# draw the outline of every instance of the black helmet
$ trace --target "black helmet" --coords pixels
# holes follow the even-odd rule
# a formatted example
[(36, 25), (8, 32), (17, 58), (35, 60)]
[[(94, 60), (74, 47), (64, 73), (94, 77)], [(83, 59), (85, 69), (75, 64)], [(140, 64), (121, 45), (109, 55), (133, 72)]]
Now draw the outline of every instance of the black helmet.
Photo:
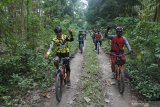
[(123, 27), (118, 26), (117, 28), (116, 26), (116, 32), (123, 32)]
[(61, 27), (60, 26), (56, 26), (58, 27), (55, 27), (54, 32), (57, 33), (61, 33), (62, 31)]

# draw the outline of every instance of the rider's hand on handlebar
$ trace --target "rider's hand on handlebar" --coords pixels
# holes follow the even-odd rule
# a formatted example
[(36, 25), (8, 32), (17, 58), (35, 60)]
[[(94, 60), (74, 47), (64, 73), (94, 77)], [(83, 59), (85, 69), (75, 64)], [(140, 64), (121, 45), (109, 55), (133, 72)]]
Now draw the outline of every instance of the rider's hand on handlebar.
[(109, 25), (107, 28), (107, 30), (108, 32), (111, 28)]
[(68, 28), (68, 32), (71, 33), (72, 33), (72, 29), (70, 28)]
[(43, 57), (46, 59), (50, 58), (49, 57), (47, 54)]
[(129, 54), (133, 54), (133, 50), (132, 49), (129, 53)]

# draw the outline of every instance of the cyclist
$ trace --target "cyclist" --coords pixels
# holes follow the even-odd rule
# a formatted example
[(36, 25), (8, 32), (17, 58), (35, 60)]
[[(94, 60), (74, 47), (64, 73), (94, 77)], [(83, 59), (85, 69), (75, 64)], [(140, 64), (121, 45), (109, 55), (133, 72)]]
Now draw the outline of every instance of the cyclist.
[[(58, 27), (55, 27), (54, 31), (56, 35), (57, 36), (53, 38), (49, 49), (48, 50), (45, 56), (46, 59), (48, 59), (48, 57), (50, 54), (54, 46), (54, 49), (56, 53), (54, 60), (55, 59), (54, 65), (56, 66), (57, 70), (58, 68), (58, 66), (60, 58), (67, 57), (69, 57), (69, 54), (68, 41), (70, 42), (74, 40), (73, 36), (72, 31), (71, 29), (68, 29), (68, 31), (70, 35), (70, 37), (67, 37), (69, 36), (63, 34), (62, 31), (61, 27), (60, 26), (56, 26)], [(70, 60), (66, 61), (66, 69), (67, 77), (66, 75), (67, 84), (70, 85), (70, 70), (71, 72), (70, 68), (69, 61)]]
[(80, 48), (80, 47), (81, 41), (84, 47), (84, 36), (83, 31), (79, 31), (78, 37), (79, 45), (79, 50)]
[[(108, 32), (111, 27), (108, 27), (106, 33), (105, 32), (105, 37), (111, 40), (111, 54), (120, 54), (124, 54), (124, 44), (126, 46), (130, 54), (130, 52), (132, 52), (131, 46), (129, 44), (127, 40), (123, 35), (123, 27), (119, 26), (117, 27), (116, 28), (116, 35), (108, 35)], [(117, 59), (116, 61), (116, 56), (112, 55), (111, 56), (111, 67), (113, 75), (112, 75), (113, 77), (111, 78), (115, 78), (115, 66)], [(124, 62), (122, 63), (125, 64), (125, 59), (126, 59), (125, 55), (122, 55), (121, 58), (122, 61)], [(124, 65), (122, 67), (122, 71), (124, 71)]]
[(97, 43), (99, 42), (101, 47), (102, 43), (102, 35), (100, 31), (98, 30), (95, 34), (95, 50), (97, 50)]

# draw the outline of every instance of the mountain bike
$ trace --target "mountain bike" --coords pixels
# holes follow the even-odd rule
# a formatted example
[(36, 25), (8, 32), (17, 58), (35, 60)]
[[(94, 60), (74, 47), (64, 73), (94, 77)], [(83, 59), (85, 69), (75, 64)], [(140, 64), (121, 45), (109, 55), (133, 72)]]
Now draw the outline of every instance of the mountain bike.
[[(62, 89), (63, 87), (66, 83), (66, 74), (67, 76), (66, 71), (66, 61), (67, 61), (71, 58), (67, 57), (64, 57), (59, 60), (59, 65), (57, 70), (56, 71), (56, 77), (55, 88), (56, 98), (58, 102), (60, 102), (62, 97)], [(54, 58), (53, 61), (55, 61)]]
[(106, 53), (108, 54), (116, 56), (117, 63), (116, 61), (115, 69), (116, 73), (115, 77), (116, 81), (117, 79), (118, 87), (120, 94), (123, 94), (125, 89), (125, 81), (124, 83), (125, 75), (123, 70), (122, 72), (122, 66), (124, 66), (124, 62), (123, 64), (121, 57), (123, 55), (128, 55), (129, 53), (124, 54), (120, 54)]

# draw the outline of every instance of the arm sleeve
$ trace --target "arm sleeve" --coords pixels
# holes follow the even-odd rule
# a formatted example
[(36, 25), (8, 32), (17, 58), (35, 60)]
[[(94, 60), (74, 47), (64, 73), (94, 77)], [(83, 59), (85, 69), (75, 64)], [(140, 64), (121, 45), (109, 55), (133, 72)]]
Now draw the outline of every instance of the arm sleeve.
[(105, 35), (105, 38), (112, 40), (112, 38), (116, 36), (117, 35)]
[(100, 33), (101, 37), (102, 40), (102, 33)]
[(125, 37), (124, 39), (125, 45), (130, 53), (131, 49), (132, 51), (130, 44), (129, 44), (127, 39)]
[(70, 33), (70, 39), (67, 35), (66, 40), (66, 41), (70, 41), (70, 42), (74, 41), (73, 34), (72, 32), (68, 32)]
[(50, 54), (52, 50), (54, 45), (54, 41), (52, 39), (52, 41), (49, 48), (47, 52), (47, 56), (48, 55)]

